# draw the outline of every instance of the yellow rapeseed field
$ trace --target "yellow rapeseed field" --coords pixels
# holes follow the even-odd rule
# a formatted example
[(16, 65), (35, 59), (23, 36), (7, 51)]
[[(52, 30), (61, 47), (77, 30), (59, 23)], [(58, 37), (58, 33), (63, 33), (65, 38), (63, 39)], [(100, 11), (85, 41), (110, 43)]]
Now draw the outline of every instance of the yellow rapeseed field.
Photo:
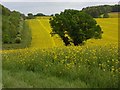
[(101, 27), (103, 31), (102, 39), (92, 39), (88, 40), (87, 45), (89, 44), (92, 45), (104, 45), (102, 46), (109, 44), (114, 44), (118, 45), (118, 18), (99, 18), (95, 20), (97, 21), (97, 22)]
[(28, 22), (30, 27), (32, 31), (32, 38), (31, 47), (40, 48), (52, 47), (55, 46), (54, 42), (52, 38), (51, 36), (50, 38), (50, 35), (46, 27), (48, 26), (44, 26), (41, 22), (41, 20), (37, 19), (33, 19), (35, 20), (29, 20)]
[[(69, 81), (74, 83), (75, 80), (82, 81), (85, 83), (85, 86), (83, 84), (83, 89), (86, 85), (88, 87), (118, 87), (118, 73), (120, 76), (120, 69), (118, 65), (120, 63), (118, 59), (118, 18), (100, 18), (96, 19), (96, 20), (100, 26), (101, 26), (103, 31), (103, 35), (102, 39), (91, 39), (86, 42), (85, 45), (81, 46), (70, 46), (66, 47), (58, 35), (51, 37), (50, 33), (52, 30), (49, 23), (49, 18), (51, 17), (42, 18), (44, 17), (39, 17), (35, 19), (31, 19), (27, 21), (32, 32), (32, 39), (31, 46), (28, 48), (12, 50), (5, 50), (1, 51), (3, 60), (2, 65), (3, 63), (3, 70), (8, 70), (13, 71), (12, 74), (15, 71), (29, 71), (36, 72), (40, 75), (42, 75), (38, 73), (44, 73), (52, 76), (66, 78), (65, 80), (69, 79)], [(40, 78), (40, 77), (33, 80), (32, 83), (28, 82), (29, 78), (31, 82), (31, 77), (23, 79), (24, 76), (22, 77), (18, 77), (19, 79), (20, 80), (27, 83), (27, 85), (32, 85), (35, 87), (40, 87), (41, 84), (44, 86), (44, 82), (40, 83), (40, 85), (38, 82)], [(9, 75), (5, 74), (4, 73), (3, 82), (4, 86), (7, 87), (8, 79)], [(75, 87), (81, 87), (82, 83), (79, 85)], [(15, 82), (14, 86), (12, 87), (17, 87)], [(26, 72), (24, 75), (27, 75)], [(57, 83), (54, 80), (55, 84)], [(75, 85), (77, 85), (76, 83), (75, 81)], [(10, 82), (9, 85), (11, 84)], [(37, 86), (38, 83), (39, 85)]]

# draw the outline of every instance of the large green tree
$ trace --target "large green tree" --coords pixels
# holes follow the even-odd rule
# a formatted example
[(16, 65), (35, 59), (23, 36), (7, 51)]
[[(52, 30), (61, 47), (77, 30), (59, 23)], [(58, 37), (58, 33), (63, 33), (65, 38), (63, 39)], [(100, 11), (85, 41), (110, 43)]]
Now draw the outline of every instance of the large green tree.
[[(81, 44), (88, 39), (93, 38), (101, 38), (102, 31), (101, 30), (100, 26), (98, 25), (97, 24), (95, 20), (89, 15), (83, 12), (77, 10), (73, 10), (69, 9), (68, 10), (64, 10), (66, 11), (59, 13), (61, 14), (55, 14), (55, 16), (52, 16), (54, 17), (50, 19), (50, 23), (54, 33), (59, 35), (63, 40), (66, 46), (70, 44), (70, 41), (74, 43), (75, 46)], [(65, 35), (67, 34), (68, 36)]]

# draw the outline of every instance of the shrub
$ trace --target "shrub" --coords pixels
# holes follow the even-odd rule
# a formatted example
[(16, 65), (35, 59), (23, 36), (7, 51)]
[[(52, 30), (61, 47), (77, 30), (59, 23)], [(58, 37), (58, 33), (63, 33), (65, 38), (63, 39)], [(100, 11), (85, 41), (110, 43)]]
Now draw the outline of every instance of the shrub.
[(3, 43), (9, 43), (10, 42), (10, 38), (9, 35), (5, 34), (7, 35), (3, 35), (3, 41), (2, 39)]
[(108, 12), (107, 14), (106, 12), (103, 16), (103, 18), (109, 18)]
[(15, 36), (20, 37), (21, 37), (21, 34), (18, 34)]
[(21, 43), (21, 38), (20, 37), (16, 37), (15, 39), (15, 43)]

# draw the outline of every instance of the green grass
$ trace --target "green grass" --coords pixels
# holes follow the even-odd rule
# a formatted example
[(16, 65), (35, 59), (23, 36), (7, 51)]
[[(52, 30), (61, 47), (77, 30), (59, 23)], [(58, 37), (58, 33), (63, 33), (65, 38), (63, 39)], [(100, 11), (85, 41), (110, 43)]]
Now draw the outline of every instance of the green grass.
[(5, 78), (9, 81), (8, 82), (2, 81), (5, 82), (3, 87), (18, 88), (24, 87), (25, 88), (41, 88), (39, 87), (44, 88), (66, 88), (64, 87), (73, 88), (77, 87), (84, 88), (88, 86), (84, 83), (84, 82), (76, 80), (76, 81), (71, 82), (67, 80), (62, 79), (54, 76), (48, 75), (41, 73), (36, 73), (29, 71), (23, 71), (12, 73), (9, 71), (6, 70), (2, 72), (4, 73), (2, 74), (6, 75), (2, 77)]
[[(2, 47), (2, 21), (1, 23), (2, 19), (2, 16), (0, 14), (0, 50)], [(1, 9), (1, 5), (0, 7)]]

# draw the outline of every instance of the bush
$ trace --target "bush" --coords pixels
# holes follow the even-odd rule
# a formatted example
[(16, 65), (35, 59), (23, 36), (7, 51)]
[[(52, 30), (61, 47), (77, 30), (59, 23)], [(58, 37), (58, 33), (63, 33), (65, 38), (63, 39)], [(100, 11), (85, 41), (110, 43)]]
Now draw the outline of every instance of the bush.
[(16, 43), (21, 43), (21, 38), (20, 37), (16, 37), (15, 42)]
[(21, 31), (18, 31), (17, 34), (21, 34)]
[(7, 35), (3, 35), (3, 41), (2, 39), (3, 43), (9, 43), (10, 42), (10, 38), (9, 35), (5, 34)]
[(20, 37), (21, 37), (21, 34), (18, 34), (15, 36)]
[(109, 18), (108, 12), (107, 14), (106, 12), (103, 16), (103, 18)]
[(28, 13), (28, 15), (27, 19), (33, 19), (34, 17), (35, 16), (31, 13)]

